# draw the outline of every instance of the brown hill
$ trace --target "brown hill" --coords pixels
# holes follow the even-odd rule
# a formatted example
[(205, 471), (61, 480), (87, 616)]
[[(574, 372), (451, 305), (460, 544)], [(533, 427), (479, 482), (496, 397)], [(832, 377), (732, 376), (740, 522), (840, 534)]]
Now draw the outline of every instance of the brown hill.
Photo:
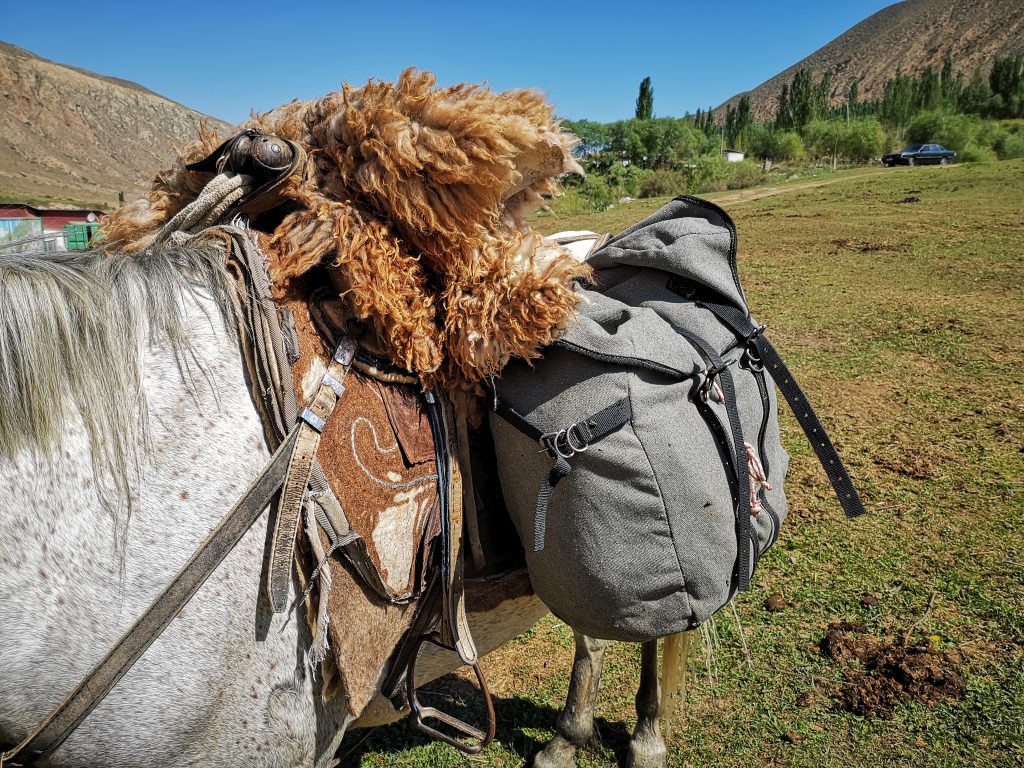
[[(748, 92), (755, 119), (766, 120), (774, 117), (782, 84), (789, 83), (799, 69), (809, 69), (817, 82), (824, 72), (832, 72), (832, 95), (835, 102), (844, 102), (853, 80), (857, 79), (860, 100), (881, 99), (886, 81), (898, 73), (913, 74), (929, 65), (940, 70), (947, 54), (952, 56), (955, 69), (969, 79), (977, 68), (986, 76), (995, 57), (1024, 51), (1024, 0), (907, 0), (877, 12), (809, 56)], [(735, 105), (743, 94), (737, 94), (719, 107), (715, 114), (723, 115), (727, 105)]]
[(175, 157), (170, 143), (183, 144), (195, 138), (199, 121), (202, 117), (219, 130), (229, 128), (224, 122), (204, 116), (133, 83), (54, 63), (17, 47), (0, 42), (0, 199), (69, 200), (109, 207), (116, 206), (118, 193), (124, 190), (127, 200), (139, 195), (157, 169), (164, 167)]

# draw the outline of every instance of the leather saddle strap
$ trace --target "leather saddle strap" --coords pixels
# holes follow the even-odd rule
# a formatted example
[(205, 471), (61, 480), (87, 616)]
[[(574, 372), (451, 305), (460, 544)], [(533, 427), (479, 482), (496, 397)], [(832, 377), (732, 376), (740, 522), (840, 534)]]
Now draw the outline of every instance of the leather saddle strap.
[(451, 409), (432, 392), (427, 392), (427, 399), (435, 445), (441, 524), (441, 583), (444, 608), (440, 630), (443, 642), (456, 650), (462, 661), (471, 665), (477, 663), (478, 653), (472, 637), (466, 613), (463, 571), (463, 502), (462, 479), (457, 457), (458, 453), (453, 438), (456, 434)]
[(202, 237), (213, 237), (225, 241), (227, 249), (226, 266), (236, 274), (239, 285), (239, 310), (237, 314), (240, 344), (251, 385), (253, 399), (264, 423), (269, 444), (274, 447), (282, 440), (296, 419), (297, 409), (290, 369), (291, 350), (298, 346), (293, 335), (286, 340), (271, 289), (266, 258), (253, 239), (252, 233), (244, 228), (232, 225), (222, 225), (204, 230)]
[(344, 379), (352, 363), (357, 347), (355, 340), (343, 338), (336, 349), (312, 401), (299, 416), (298, 433), (281, 494), (272, 537), (269, 562), (268, 591), (273, 612), (278, 613), (286, 611), (296, 535), (303, 503), (313, 470), (313, 466), (322, 431), (344, 391)]
[[(297, 410), (288, 357), (288, 346), (280, 325), (267, 271), (266, 259), (245, 228), (225, 225), (207, 230), (205, 234), (225, 236), (230, 239), (229, 265), (239, 272), (243, 301), (241, 317), (242, 346), (253, 387), (254, 398), (261, 411), (272, 445), (276, 445), (286, 432), (286, 425), (295, 423)], [(319, 462), (313, 459), (308, 484), (316, 518), (328, 536), (331, 550), (341, 549), (363, 579), (382, 598), (394, 604), (408, 602), (399, 599), (381, 578), (369, 554), (365, 541), (352, 529), (350, 521), (330, 486)]]
[(477, 571), (482, 572), (487, 566), (482, 544), (479, 526), (479, 511), (476, 504), (476, 493), (472, 470), (472, 455), (469, 437), (468, 414), (468, 396), (464, 391), (458, 390), (451, 393), (454, 410), (455, 431), (458, 447), (457, 458), (460, 468), (466, 471), (458, 473), (462, 476), (462, 507), (465, 524), (465, 536), (468, 541), (470, 553)]
[(282, 484), (300, 431), (298, 425), (275, 452), (269, 463), (233, 508), (211, 532), (166, 588), (155, 599), (135, 623), (69, 694), (23, 742), (9, 752), (0, 755), (0, 765), (31, 765), (55, 751), (100, 702), (165, 629), (256, 521)]

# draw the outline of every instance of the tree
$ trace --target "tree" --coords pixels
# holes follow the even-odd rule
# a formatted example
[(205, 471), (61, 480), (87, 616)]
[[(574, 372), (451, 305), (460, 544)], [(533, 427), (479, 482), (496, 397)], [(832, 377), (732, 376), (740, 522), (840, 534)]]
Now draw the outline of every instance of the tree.
[(736, 140), (732, 142), (738, 149), (744, 149), (746, 136), (752, 123), (752, 119), (749, 95), (745, 93), (740, 99), (736, 112), (735, 121)]
[(889, 125), (903, 129), (914, 114), (914, 102), (915, 80), (909, 76), (899, 73), (895, 78), (888, 80), (885, 87), (880, 111), (883, 121)]
[(729, 148), (736, 148), (737, 129), (736, 118), (737, 114), (735, 109), (730, 104), (726, 110), (723, 132), (724, 139)]
[(815, 90), (810, 70), (802, 69), (796, 72), (790, 85), (789, 93), (790, 107), (793, 122), (792, 126), (800, 132), (814, 117)]
[(782, 130), (788, 130), (794, 127), (792, 111), (789, 96), (789, 84), (783, 83), (778, 101), (775, 124), (776, 128)]
[(580, 142), (574, 149), (574, 155), (578, 158), (585, 158), (603, 151), (609, 142), (607, 125), (584, 119), (577, 121), (567, 120), (563, 122), (564, 127), (579, 138)]
[(1024, 117), (1024, 54), (1018, 54), (1003, 58), (995, 58), (989, 80), (992, 93), (990, 114), (995, 117)]
[(649, 119), (653, 116), (653, 100), (654, 94), (650, 77), (645, 77), (640, 84), (639, 93), (636, 102), (635, 117), (642, 120)]

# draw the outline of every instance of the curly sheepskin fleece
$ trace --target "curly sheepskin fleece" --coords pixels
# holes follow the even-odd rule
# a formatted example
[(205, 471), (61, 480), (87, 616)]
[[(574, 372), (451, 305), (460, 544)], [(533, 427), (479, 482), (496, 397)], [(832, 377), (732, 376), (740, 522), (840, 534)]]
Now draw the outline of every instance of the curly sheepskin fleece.
[[(292, 102), (243, 124), (300, 144), (308, 153), (304, 169), (290, 179), (282, 194), (295, 204), (266, 241), (278, 290), (318, 267), (325, 267), (352, 317), (372, 327), (380, 350), (400, 366), (418, 373), (425, 386), (457, 386), (468, 390), (484, 378), (498, 374), (511, 357), (532, 358), (555, 339), (570, 318), (578, 300), (571, 283), (589, 273), (563, 249), (547, 243), (524, 223), (524, 216), (555, 191), (557, 175), (580, 170), (570, 155), (576, 139), (560, 128), (542, 94), (528, 89), (496, 93), (482, 86), (464, 84), (437, 89), (432, 74), (409, 69), (394, 83), (371, 81), (360, 89), (348, 86), (312, 102)], [(184, 165), (209, 155), (225, 138), (202, 126), (199, 140), (181, 150), (175, 166), (158, 174), (149, 195), (109, 216), (103, 225), (105, 241), (126, 250), (144, 249), (160, 226), (194, 199), (209, 176), (186, 171)]]

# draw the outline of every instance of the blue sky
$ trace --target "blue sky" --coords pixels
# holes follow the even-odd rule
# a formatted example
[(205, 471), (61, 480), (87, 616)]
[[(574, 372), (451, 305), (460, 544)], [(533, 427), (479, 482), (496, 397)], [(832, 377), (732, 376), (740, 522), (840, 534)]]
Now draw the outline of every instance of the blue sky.
[(342, 81), (360, 85), (370, 78), (390, 80), (408, 65), (433, 71), (442, 85), (464, 81), (488, 83), (492, 88), (533, 87), (545, 91), (562, 117), (609, 121), (632, 116), (640, 80), (652, 77), (655, 115), (677, 116), (719, 104), (739, 91), (751, 89), (889, 4), (891, 0), (736, 2), (579, 2), (568, 0), (501, 2), (417, 2), (370, 0), (359, 2), (200, 2), (171, 0), (157, 3), (56, 2), (7, 4), (0, 14), (0, 39), (50, 59), (138, 83), (170, 99), (233, 123), (245, 119), (250, 110), (264, 111), (293, 98), (312, 99), (337, 88)]

